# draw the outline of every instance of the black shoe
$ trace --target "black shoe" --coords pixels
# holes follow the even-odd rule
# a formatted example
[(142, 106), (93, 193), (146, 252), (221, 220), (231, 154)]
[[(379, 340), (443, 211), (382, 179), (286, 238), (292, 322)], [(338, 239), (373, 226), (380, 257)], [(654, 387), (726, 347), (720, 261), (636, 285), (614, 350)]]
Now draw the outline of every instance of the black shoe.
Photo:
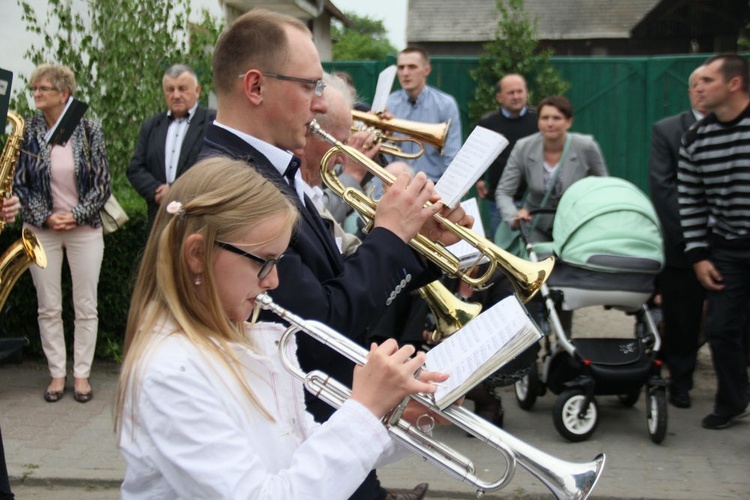
[(404, 493), (396, 493), (388, 492), (385, 500), (421, 500), (424, 498), (429, 487), (429, 484), (425, 482), (426, 483), (421, 483), (414, 487), (410, 492)]
[(44, 397), (45, 401), (50, 402), (56, 402), (63, 398), (64, 393), (64, 389), (60, 391), (51, 391), (47, 388), (44, 393)]
[(81, 403), (85, 403), (93, 399), (94, 394), (93, 393), (93, 388), (89, 390), (91, 391), (85, 393), (77, 391), (74, 391), (74, 398), (77, 402)]
[(682, 391), (670, 390), (669, 399), (670, 404), (678, 408), (691, 408), (691, 402), (690, 397), (687, 391)]
[[(47, 402), (55, 402), (59, 401), (63, 397), (65, 390), (65, 385), (67, 381), (66, 377), (62, 390), (58, 391), (50, 391), (49, 386), (45, 389), (44, 396), (44, 400)], [(52, 382), (50, 379), (50, 385)]]
[(726, 428), (730, 426), (734, 420), (747, 417), (750, 413), (750, 405), (747, 406), (743, 412), (732, 416), (721, 415), (714, 413), (707, 415), (702, 421), (702, 427), (708, 429), (717, 430)]

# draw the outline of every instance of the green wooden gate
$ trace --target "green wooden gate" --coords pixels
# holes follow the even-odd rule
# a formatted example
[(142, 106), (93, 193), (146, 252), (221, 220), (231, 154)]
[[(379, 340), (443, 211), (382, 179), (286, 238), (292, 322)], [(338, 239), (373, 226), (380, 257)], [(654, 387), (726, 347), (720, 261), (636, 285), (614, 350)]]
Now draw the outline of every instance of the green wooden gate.
[[(632, 57), (553, 57), (551, 63), (571, 85), (566, 95), (573, 104), (575, 112), (573, 130), (593, 135), (600, 144), (611, 174), (629, 180), (647, 192), (648, 188), (648, 174), (647, 170), (651, 128), (653, 123), (664, 117), (678, 113), (688, 108), (687, 80), (692, 70), (704, 61), (709, 55), (692, 55), (686, 56)], [(475, 85), (469, 73), (479, 63), (477, 58), (433, 57), (431, 63), (433, 69), (427, 82), (457, 98), (461, 112), (463, 137), (467, 137), (474, 125), (468, 118), (468, 104), (473, 99)], [(379, 72), (388, 65), (395, 63), (395, 57), (390, 56), (384, 61), (366, 61), (328, 62), (323, 64), (327, 71), (342, 70), (352, 75), (359, 94), (365, 100), (372, 100)]]

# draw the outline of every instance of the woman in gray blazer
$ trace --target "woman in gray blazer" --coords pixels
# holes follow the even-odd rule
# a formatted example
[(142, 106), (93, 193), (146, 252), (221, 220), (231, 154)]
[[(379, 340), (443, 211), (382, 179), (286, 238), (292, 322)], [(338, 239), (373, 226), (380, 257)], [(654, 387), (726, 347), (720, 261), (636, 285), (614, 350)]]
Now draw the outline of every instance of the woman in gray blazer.
[[(550, 183), (554, 180), (554, 184), (544, 208), (556, 208), (564, 191), (577, 180), (590, 175), (607, 176), (607, 168), (599, 146), (592, 136), (569, 132), (573, 119), (573, 108), (568, 100), (560, 95), (544, 98), (538, 105), (538, 125), (540, 132), (519, 140), (514, 146), (496, 191), (496, 203), (504, 221), (516, 230), (520, 220), (532, 221), (531, 211), (540, 208)], [(535, 214), (534, 232), (530, 235), (531, 241), (548, 241), (552, 239), (552, 225), (555, 214)], [(527, 188), (523, 206), (519, 209), (512, 197), (523, 183)]]

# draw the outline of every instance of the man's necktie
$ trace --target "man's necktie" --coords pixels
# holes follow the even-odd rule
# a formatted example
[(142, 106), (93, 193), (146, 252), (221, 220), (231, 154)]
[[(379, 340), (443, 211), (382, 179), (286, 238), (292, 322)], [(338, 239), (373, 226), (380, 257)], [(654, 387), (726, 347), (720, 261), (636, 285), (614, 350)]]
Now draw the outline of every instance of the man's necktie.
[(290, 186), (294, 188), (295, 184), (294, 180), (296, 173), (300, 167), (301, 161), (297, 156), (293, 156), (283, 175), (287, 180)]

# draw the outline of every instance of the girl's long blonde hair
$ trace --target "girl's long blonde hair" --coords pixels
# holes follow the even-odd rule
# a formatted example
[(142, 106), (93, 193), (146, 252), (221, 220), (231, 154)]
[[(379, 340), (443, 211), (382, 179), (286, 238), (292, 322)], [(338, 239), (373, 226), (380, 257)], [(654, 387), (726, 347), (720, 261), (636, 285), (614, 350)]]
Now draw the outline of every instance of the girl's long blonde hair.
[[(250, 225), (280, 214), (286, 214), (286, 225), (279, 230), (292, 227), (297, 221), (298, 213), (293, 203), (274, 185), (246, 163), (222, 157), (213, 157), (198, 162), (171, 186), (166, 200), (162, 200), (142, 258), (130, 305), (125, 338), (125, 356), (118, 385), (115, 406), (115, 428), (120, 435), (126, 398), (130, 398), (132, 412), (137, 401), (138, 371), (147, 353), (147, 347), (158, 322), (168, 321), (206, 356), (214, 358), (227, 367), (250, 401), (257, 406), (266, 417), (271, 418), (260, 404), (241, 375), (236, 356), (228, 343), (248, 343), (243, 331), (243, 325), (229, 319), (219, 301), (213, 274), (212, 256), (216, 240), (231, 241)], [(185, 241), (192, 234), (203, 235), (205, 270), (201, 277), (205, 300), (200, 300), (185, 258)]]

